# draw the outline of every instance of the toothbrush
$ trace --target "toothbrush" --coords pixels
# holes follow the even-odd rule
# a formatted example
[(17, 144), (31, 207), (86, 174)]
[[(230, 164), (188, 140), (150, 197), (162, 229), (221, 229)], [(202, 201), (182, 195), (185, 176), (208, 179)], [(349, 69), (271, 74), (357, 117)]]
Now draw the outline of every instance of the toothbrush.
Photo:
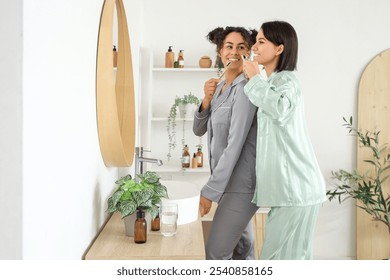
[(221, 79), (224, 75), (232, 63), (230, 60), (229, 62), (227, 62), (226, 66), (222, 73), (220, 74), (219, 79)]

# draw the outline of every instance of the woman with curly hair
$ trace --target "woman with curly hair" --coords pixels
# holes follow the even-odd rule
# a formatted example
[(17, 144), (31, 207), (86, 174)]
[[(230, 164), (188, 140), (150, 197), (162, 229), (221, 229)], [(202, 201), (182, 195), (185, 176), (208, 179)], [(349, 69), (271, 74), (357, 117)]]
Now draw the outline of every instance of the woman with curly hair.
[(204, 88), (204, 98), (194, 116), (193, 132), (198, 136), (203, 136), (207, 131), (211, 175), (201, 191), (200, 206), (200, 212), (202, 216), (209, 212), (213, 201), (218, 203), (206, 245), (206, 259), (255, 259), (255, 245), (253, 227), (251, 219), (258, 208), (255, 204), (251, 202), (256, 184), (255, 168), (256, 138), (257, 125), (256, 118), (257, 107), (252, 104), (244, 93), (244, 87), (247, 82), (243, 74), (243, 68), (242, 55), (249, 55), (251, 47), (255, 41), (257, 31), (238, 27), (229, 27), (223, 28), (219, 27), (211, 31), (207, 36), (210, 42), (216, 44), (218, 55), (227, 70), (223, 80), (215, 78), (206, 81)]

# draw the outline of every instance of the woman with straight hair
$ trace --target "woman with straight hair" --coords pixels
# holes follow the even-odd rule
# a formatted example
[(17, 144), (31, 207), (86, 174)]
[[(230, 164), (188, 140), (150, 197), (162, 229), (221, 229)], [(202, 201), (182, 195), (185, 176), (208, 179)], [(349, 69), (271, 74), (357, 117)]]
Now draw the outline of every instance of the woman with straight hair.
[(325, 183), (313, 149), (306, 124), (304, 113), (304, 102), (299, 83), (294, 73), (296, 69), (298, 54), (298, 39), (295, 30), (289, 23), (282, 21), (272, 21), (263, 23), (257, 35), (256, 42), (252, 47), (253, 61), (244, 61), (244, 73), (249, 80), (244, 89), (245, 93), (253, 104), (258, 107), (257, 119), (258, 123), (257, 144), (256, 173), (258, 179), (253, 201), (258, 206), (267, 206), (272, 207), (267, 217), (265, 229), (265, 238), (261, 252), (260, 259), (276, 259), (280, 260), (305, 259), (312, 259), (314, 233), (319, 211), (322, 204), (326, 199)]

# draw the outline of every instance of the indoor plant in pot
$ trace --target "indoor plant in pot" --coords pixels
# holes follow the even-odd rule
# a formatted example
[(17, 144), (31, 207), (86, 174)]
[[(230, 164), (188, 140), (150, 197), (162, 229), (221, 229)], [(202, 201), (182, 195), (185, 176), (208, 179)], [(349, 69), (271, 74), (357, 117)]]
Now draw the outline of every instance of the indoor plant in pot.
[(332, 171), (333, 177), (336, 181), (335, 187), (331, 190), (327, 190), (327, 195), (330, 201), (337, 198), (340, 203), (345, 199), (352, 198), (357, 201), (357, 206), (369, 214), (373, 221), (377, 221), (384, 224), (387, 228), (390, 236), (390, 194), (385, 191), (385, 184), (390, 175), (390, 155), (388, 145), (379, 146), (379, 131), (368, 131), (364, 132), (352, 127), (352, 116), (349, 121), (343, 118), (345, 122), (344, 126), (355, 136), (362, 147), (370, 150), (372, 154), (372, 158), (363, 160), (370, 166), (370, 171), (363, 173), (356, 170), (351, 172), (340, 169), (339, 171)]
[(158, 204), (161, 202), (161, 198), (168, 198), (167, 189), (165, 186), (160, 183), (160, 177), (154, 172), (148, 171), (142, 174), (137, 175), (139, 180), (136, 180), (129, 174), (121, 178), (115, 182), (119, 186), (109, 198), (108, 201), (108, 207), (107, 211), (110, 213), (119, 212), (124, 220), (126, 228), (126, 234), (133, 237), (133, 232), (132, 228), (134, 225), (136, 210), (143, 210), (150, 214), (150, 218), (155, 218), (159, 212)]
[[(168, 135), (168, 152), (167, 157), (169, 162), (171, 155), (171, 151), (176, 148), (176, 122), (177, 112), (179, 108), (180, 117), (184, 119), (186, 117), (190, 116), (192, 117), (193, 110), (189, 109), (188, 106), (192, 104), (192, 108), (196, 108), (200, 103), (199, 98), (194, 95), (190, 92), (189, 94), (181, 97), (175, 96), (175, 100), (170, 109), (168, 117), (167, 131)], [(183, 142), (185, 142), (184, 137), (184, 130), (183, 133)], [(183, 131), (184, 129), (184, 120), (183, 121)]]

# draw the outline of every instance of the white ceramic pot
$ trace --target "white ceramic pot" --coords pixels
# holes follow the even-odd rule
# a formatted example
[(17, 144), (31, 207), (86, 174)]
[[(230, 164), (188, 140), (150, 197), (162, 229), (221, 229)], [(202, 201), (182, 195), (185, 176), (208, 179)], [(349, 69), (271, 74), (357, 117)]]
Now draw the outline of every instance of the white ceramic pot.
[(180, 104), (178, 105), (179, 113), (180, 117), (183, 118), (189, 117), (193, 117), (194, 112), (196, 107), (194, 104)]

